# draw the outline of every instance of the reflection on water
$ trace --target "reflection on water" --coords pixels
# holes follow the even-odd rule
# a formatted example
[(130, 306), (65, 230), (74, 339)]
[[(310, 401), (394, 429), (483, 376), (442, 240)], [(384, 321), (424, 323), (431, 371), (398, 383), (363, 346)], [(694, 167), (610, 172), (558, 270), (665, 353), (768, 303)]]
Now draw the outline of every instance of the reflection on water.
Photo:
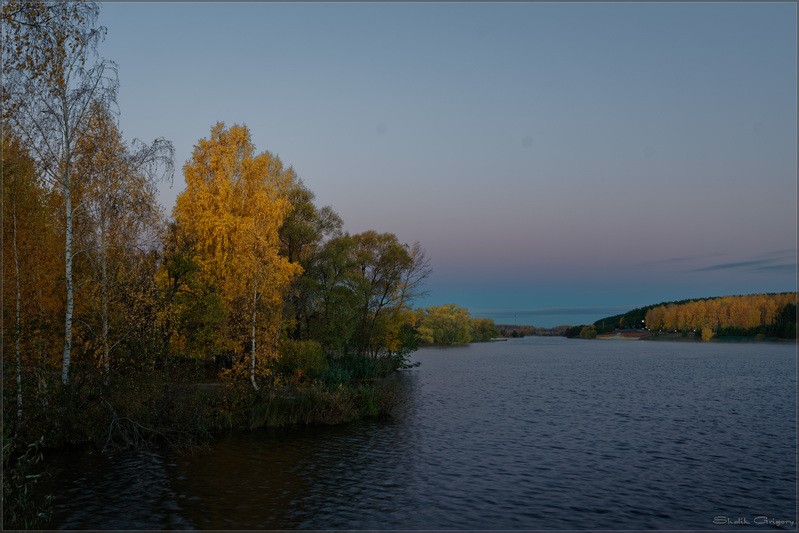
[(54, 498), (53, 524), (49, 527), (63, 529), (102, 529), (111, 530), (134, 529), (191, 529), (194, 525), (185, 519), (178, 503), (178, 496), (170, 487), (169, 472), (164, 455), (150, 451), (139, 451), (134, 453), (121, 452), (104, 455), (63, 452), (56, 456), (50, 456), (52, 477), (43, 478), (43, 485)]
[(228, 435), (200, 454), (176, 456), (150, 452), (71, 458), (59, 468), (50, 483), (57, 488), (54, 527), (73, 529), (188, 529), (705, 529), (730, 527), (718, 517), (764, 517), (795, 521), (796, 476), (795, 345), (742, 345), (636, 342), (596, 342), (561, 339), (529, 338), (450, 349), (424, 349), (415, 354), (423, 366), (397, 375), (408, 401), (388, 421), (367, 421), (336, 427), (295, 428)]

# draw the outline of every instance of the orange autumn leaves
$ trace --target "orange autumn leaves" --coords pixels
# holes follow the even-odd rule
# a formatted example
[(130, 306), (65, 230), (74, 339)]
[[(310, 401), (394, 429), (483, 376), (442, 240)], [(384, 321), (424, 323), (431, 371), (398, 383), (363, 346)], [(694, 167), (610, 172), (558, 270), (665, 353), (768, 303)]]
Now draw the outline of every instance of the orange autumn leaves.
[[(250, 351), (252, 366), (251, 377), (262, 372), (263, 365), (256, 365), (255, 347), (264, 347), (269, 355), (273, 355), (280, 326), (282, 301), (289, 285), (302, 271), (301, 267), (279, 254), (279, 230), (291, 207), (283, 193), (293, 177), (293, 171), (283, 167), (280, 159), (267, 152), (256, 154), (247, 127), (235, 125), (227, 129), (221, 122), (214, 126), (208, 139), (203, 139), (196, 145), (191, 159), (184, 167), (186, 190), (178, 196), (174, 210), (177, 232), (194, 244), (200, 279), (218, 294), (226, 309), (227, 321), (227, 346), (235, 352)], [(242, 342), (246, 330), (248, 342)]]
[(780, 313), (788, 304), (796, 304), (796, 293), (784, 293), (780, 294), (763, 294), (743, 296), (729, 296), (688, 302), (681, 304), (671, 304), (658, 306), (647, 311), (645, 319), (647, 328), (655, 330), (703, 330), (703, 334), (709, 338), (713, 330), (732, 327), (746, 329), (772, 324), (777, 320)]

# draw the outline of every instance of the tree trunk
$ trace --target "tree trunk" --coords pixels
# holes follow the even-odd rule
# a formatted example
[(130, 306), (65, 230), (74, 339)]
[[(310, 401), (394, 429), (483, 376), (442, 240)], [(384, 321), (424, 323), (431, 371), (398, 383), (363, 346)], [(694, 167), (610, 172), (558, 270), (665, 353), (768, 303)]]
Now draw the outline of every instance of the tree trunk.
[(108, 386), (110, 379), (110, 359), (109, 336), (108, 289), (107, 260), (106, 226), (104, 206), (101, 206), (100, 226), (101, 226), (100, 250), (101, 270), (101, 289), (102, 339), (104, 378), (104, 384)]
[(256, 340), (257, 296), (257, 286), (254, 281), (253, 294), (252, 323), (251, 326), (251, 351), (250, 374), (251, 383), (256, 391), (260, 389), (256, 381), (255, 375), (256, 365)]
[(15, 267), (16, 302), (15, 313), (15, 345), (16, 367), (16, 380), (17, 394), (16, 398), (17, 406), (17, 425), (21, 424), (23, 412), (22, 384), (21, 337), (21, 292), (20, 269), (19, 258), (17, 244), (17, 223), (16, 200), (15, 198), (12, 212), (13, 222), (13, 230), (12, 241)]
[(65, 270), (66, 292), (65, 329), (62, 370), (62, 383), (66, 386), (69, 382), (69, 372), (71, 360), (72, 338), (72, 329), (74, 302), (74, 294), (72, 270), (73, 253), (72, 255), (73, 217), (69, 161), (70, 157), (68, 153), (65, 159), (66, 163), (63, 180), (61, 185), (64, 195), (66, 216), (65, 239)]

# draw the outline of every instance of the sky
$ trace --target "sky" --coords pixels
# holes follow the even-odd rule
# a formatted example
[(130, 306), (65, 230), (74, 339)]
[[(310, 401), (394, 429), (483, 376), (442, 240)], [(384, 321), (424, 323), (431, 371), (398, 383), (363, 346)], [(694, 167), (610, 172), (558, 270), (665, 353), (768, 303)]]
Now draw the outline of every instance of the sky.
[(175, 144), (175, 182), (161, 185), (159, 199), (169, 213), (184, 184), (181, 168), (215, 122), (247, 124), (257, 149), (277, 154), (315, 192), (318, 205), (332, 205), (351, 234), (371, 229), (395, 233), (403, 242), (421, 242), (434, 269), (419, 307), (455, 303), (499, 322), (549, 326), (586, 323), (637, 307), (675, 299), (797, 290), (797, 7), (795, 3), (132, 3), (102, 3), (100, 21), (109, 31), (99, 53), (119, 65), (119, 122), (126, 139), (164, 137)]

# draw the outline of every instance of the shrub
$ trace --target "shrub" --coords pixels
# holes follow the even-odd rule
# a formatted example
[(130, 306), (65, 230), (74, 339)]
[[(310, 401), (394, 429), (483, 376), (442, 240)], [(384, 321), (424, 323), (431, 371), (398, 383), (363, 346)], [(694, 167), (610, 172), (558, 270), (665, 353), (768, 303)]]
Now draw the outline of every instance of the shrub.
[(339, 374), (349, 376), (349, 381), (366, 381), (378, 378), (387, 372), (386, 365), (384, 358), (375, 358), (370, 356), (357, 354), (351, 354), (334, 358), (332, 366), (338, 369)]
[(297, 341), (289, 340), (282, 344), (276, 370), (286, 378), (301, 381), (310, 381), (321, 378), (328, 370), (329, 364), (320, 344), (316, 341), (310, 340)]
[[(43, 456), (41, 450), (43, 438), (25, 447), (17, 446), (13, 439), (6, 438), (3, 447), (3, 523), (6, 528), (31, 529), (45, 524), (49, 520), (52, 510), (51, 503), (52, 495), (47, 495), (40, 498), (35, 498), (33, 488), (43, 474), (34, 472), (38, 471), (37, 465), (42, 462)], [(21, 448), (26, 451), (22, 452), (15, 448)]]

